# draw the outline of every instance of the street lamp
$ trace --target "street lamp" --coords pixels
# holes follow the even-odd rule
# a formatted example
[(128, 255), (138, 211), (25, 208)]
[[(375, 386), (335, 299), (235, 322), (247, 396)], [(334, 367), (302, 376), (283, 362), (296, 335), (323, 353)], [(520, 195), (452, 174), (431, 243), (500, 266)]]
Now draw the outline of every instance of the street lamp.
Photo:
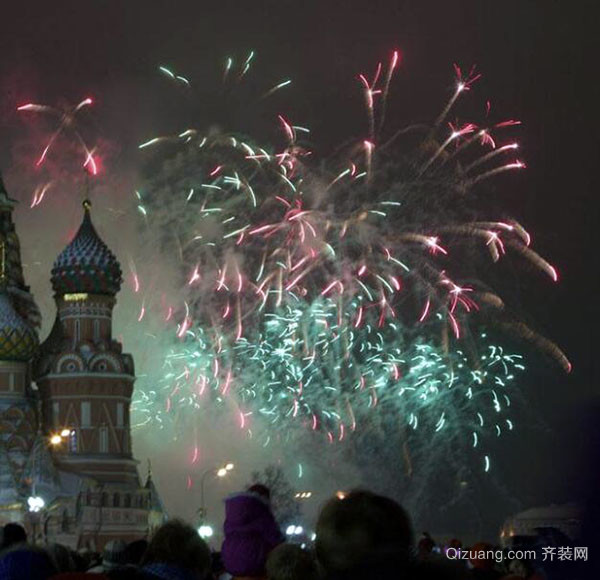
[(290, 536), (297, 535), (301, 535), (305, 532), (302, 526), (298, 526), (291, 524), (286, 529), (286, 534)]
[(214, 532), (212, 527), (209, 525), (201, 525), (198, 529), (198, 533), (202, 539), (207, 538), (208, 538), (212, 537)]
[[(33, 495), (27, 498), (28, 510), (30, 514), (29, 520), (31, 524), (32, 528), (32, 540), (35, 545), (37, 536), (37, 526), (40, 520), (41, 516), (40, 512), (44, 509), (45, 505), (45, 501), (41, 496)], [(35, 494), (35, 490), (33, 490), (33, 494)]]
[(72, 429), (64, 428), (58, 433), (51, 434), (49, 438), (49, 442), (52, 446), (56, 447), (62, 443), (72, 435)]
[(229, 462), (220, 467), (213, 467), (208, 469), (204, 471), (201, 477), (201, 505), (200, 510), (201, 522), (203, 522), (206, 516), (205, 499), (204, 488), (206, 479), (208, 475), (212, 474), (222, 478), (226, 476), (230, 472), (234, 469), (234, 463)]
[(37, 513), (41, 511), (45, 506), (45, 502), (43, 498), (39, 496), (30, 496), (27, 500), (29, 511), (33, 513)]
[(49, 442), (54, 446), (56, 446), (62, 443), (62, 438), (60, 434), (55, 434), (51, 436)]
[[(31, 495), (27, 498), (28, 512), (32, 514), (31, 519), (33, 530), (33, 543), (36, 543), (36, 528), (38, 521), (43, 514), (39, 513), (45, 510), (46, 506), (45, 500), (40, 496), (36, 494), (36, 461), (37, 453), (33, 450), (31, 460), (32, 460), (31, 469)], [(56, 433), (50, 434), (46, 439), (45, 435), (39, 442), (47, 447), (50, 446), (56, 448), (62, 444), (64, 440), (71, 435), (72, 430), (67, 428), (63, 428), (60, 433)], [(43, 527), (42, 531), (45, 536), (45, 527)], [(38, 444), (36, 439), (34, 446)]]

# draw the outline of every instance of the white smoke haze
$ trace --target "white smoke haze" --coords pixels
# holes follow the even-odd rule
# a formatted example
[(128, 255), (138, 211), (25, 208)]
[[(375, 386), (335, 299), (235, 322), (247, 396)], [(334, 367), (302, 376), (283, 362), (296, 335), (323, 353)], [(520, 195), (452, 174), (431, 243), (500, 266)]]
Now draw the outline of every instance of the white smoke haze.
[[(355, 440), (338, 443), (336, 433), (329, 444), (323, 430), (314, 434), (309, 429), (289, 428), (284, 420), (274, 427), (249, 408), (241, 410), (232, 396), (217, 405), (210, 393), (195, 399), (193, 405), (177, 395), (169, 398), (170, 411), (160, 407), (148, 423), (150, 405), (140, 413), (139, 395), (159, 388), (165, 394), (165, 363), (170, 352), (183, 344), (176, 331), (185, 318), (184, 302), (190, 298), (209, 311), (215, 276), (204, 276), (194, 288), (186, 287), (186, 276), (190, 275), (190, 256), (183, 253), (195, 236), (220, 241), (224, 225), (210, 216), (201, 220), (188, 208), (186, 180), (197, 182), (197, 154), (175, 156), (156, 171), (163, 180), (154, 185), (154, 211), (161, 214), (158, 220), (147, 219), (137, 206), (143, 204), (148, 178), (140, 174), (149, 157), (131, 146), (148, 139), (148, 126), (138, 138), (133, 128), (144, 124), (138, 111), (127, 119), (119, 107), (118, 121), (132, 126), (129, 146), (120, 146), (106, 138), (95, 140), (103, 167), (98, 178), (91, 179), (90, 191), (81, 169), (82, 151), (67, 139), (59, 141), (55, 155), (49, 155), (41, 170), (34, 167), (51, 127), (33, 122), (23, 126), (13, 147), (13, 165), (5, 178), (10, 194), (21, 202), (15, 216), (22, 247), (25, 274), (43, 314), (42, 340), (47, 335), (55, 316), (49, 279), (53, 261), (78, 229), (82, 216), (81, 201), (89, 195), (93, 203), (92, 218), (98, 232), (120, 261), (124, 280), (114, 313), (114, 334), (135, 359), (137, 379), (132, 415), (134, 456), (140, 461), (140, 475), (145, 479), (146, 459), (151, 459), (154, 478), (170, 513), (195, 523), (200, 505), (200, 481), (204, 471), (232, 461), (236, 467), (226, 478), (206, 481), (206, 501), (210, 523), (218, 527), (222, 519), (222, 497), (247, 485), (253, 472), (273, 463), (283, 466), (294, 490), (314, 492), (311, 500), (303, 504), (310, 522), (323, 501), (334, 492), (362, 485), (390, 494), (415, 511), (446, 502), (445, 494), (455, 500), (457, 486), (462, 494), (463, 472), (474, 487), (482, 465), (463, 466), (468, 460), (460, 457), (460, 469), (448, 472), (446, 450), (458, 455), (457, 439), (469, 446), (461, 420), (452, 420), (453, 428), (431, 437), (424, 434), (410, 451), (406, 440), (406, 414), (399, 414), (394, 404), (383, 413), (381, 406), (368, 420), (364, 436), (359, 432)], [(230, 244), (224, 248), (221, 263), (210, 247), (201, 254), (211, 275), (223, 264), (241, 268), (257, 256), (247, 256)], [(322, 211), (321, 218), (336, 217), (333, 205), (325, 207), (325, 185), (309, 173), (309, 186), (315, 211)], [(365, 243), (379, 235), (376, 227), (360, 220), (357, 237)], [(34, 192), (48, 183), (44, 198), (31, 208)], [(337, 259), (340, 272), (348, 257), (342, 253)], [(102, 129), (114, 128), (115, 118), (109, 119)], [(113, 87), (117, 102), (123, 90)], [(448, 414), (462, 411), (449, 405)], [(434, 220), (444, 219), (437, 212)], [(245, 424), (239, 425), (242, 412)], [(217, 140), (226, 134), (217, 132)], [(161, 405), (165, 397), (156, 398)]]
[[(164, 374), (165, 354), (178, 343), (175, 325), (164, 323), (168, 303), (177, 307), (180, 314), (184, 293), (175, 283), (181, 276), (177, 256), (165, 255), (152, 235), (143, 235), (144, 219), (137, 209), (137, 200), (134, 193), (140, 184), (135, 171), (119, 174), (109, 171), (92, 180), (89, 190), (84, 177), (75, 183), (65, 174), (55, 176), (49, 171), (42, 175), (24, 166), (21, 157), (5, 175), (5, 182), (10, 195), (19, 201), (14, 217), (21, 243), (22, 259), (26, 279), (42, 312), (41, 340), (45, 339), (54, 321), (55, 307), (49, 274), (55, 259), (77, 230), (82, 220), (82, 200), (89, 195), (92, 202), (92, 220), (100, 235), (120, 261), (124, 279), (114, 312), (113, 323), (114, 336), (123, 342), (124, 351), (133, 354), (136, 367), (136, 389), (150, 389)], [(196, 524), (200, 505), (200, 479), (205, 470), (230, 462), (234, 463), (235, 469), (225, 478), (207, 477), (205, 492), (208, 520), (217, 530), (223, 521), (223, 498), (230, 493), (244, 488), (250, 480), (251, 473), (272, 464), (282, 465), (294, 490), (314, 492), (311, 499), (302, 504), (308, 522), (313, 521), (322, 502), (339, 488), (347, 489), (361, 483), (356, 470), (336, 457), (336, 450), (315, 444), (307, 433), (306, 441), (285, 441), (285, 433), (273, 433), (268, 447), (263, 446), (265, 427), (254, 414), (247, 417), (249, 430), (240, 430), (238, 409), (215, 409), (206, 397), (206, 407), (198, 409), (192, 414), (173, 409), (174, 421), (161, 429), (155, 424), (144, 426), (139, 424), (142, 417), (132, 409), (133, 450), (142, 480), (146, 478), (147, 460), (151, 461), (153, 476), (169, 513)], [(31, 203), (41, 178), (52, 182), (41, 202), (32, 208)]]

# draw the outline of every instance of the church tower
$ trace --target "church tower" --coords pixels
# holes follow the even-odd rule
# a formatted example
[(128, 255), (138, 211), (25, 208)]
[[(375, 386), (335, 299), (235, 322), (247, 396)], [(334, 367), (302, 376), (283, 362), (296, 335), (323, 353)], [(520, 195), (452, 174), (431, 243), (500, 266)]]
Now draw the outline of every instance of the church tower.
[(39, 311), (24, 281), (21, 262), (19, 242), (12, 219), (12, 211), (17, 203), (8, 196), (0, 175), (0, 507), (0, 522), (21, 521), (23, 505), (23, 476), (36, 433), (36, 418), (34, 396), (31, 386), (30, 363), (36, 352), (38, 345), (37, 329), (40, 321)]
[[(87, 547), (100, 551), (109, 540), (121, 539), (127, 542), (144, 537), (166, 516), (151, 476), (145, 486), (140, 485), (136, 462), (131, 453), (130, 406), (135, 377), (133, 359), (112, 336), (112, 314), (121, 285), (121, 268), (116, 258), (99, 236), (92, 222), (89, 202), (85, 202), (83, 218), (79, 231), (54, 262), (51, 278), (57, 310), (53, 328), (41, 346), (38, 340), (40, 314), (23, 276), (19, 242), (12, 219), (12, 212), (16, 202), (9, 197), (0, 178), (0, 525), (12, 521), (22, 522), (39, 541), (60, 543), (75, 548)], [(27, 510), (32, 499), (38, 500), (38, 510)]]
[(55, 260), (51, 278), (57, 309), (56, 319), (50, 335), (42, 345), (36, 371), (36, 379), (42, 403), (42, 422), (48, 435), (66, 433), (64, 440), (53, 448), (55, 463), (60, 470), (74, 472), (83, 477), (88, 477), (102, 484), (118, 485), (135, 489), (139, 488), (139, 479), (135, 461), (132, 456), (130, 433), (130, 405), (134, 381), (134, 367), (131, 355), (123, 353), (121, 344), (114, 339), (112, 333), (112, 313), (121, 284), (121, 268), (115, 256), (98, 235), (91, 220), (90, 203), (85, 201), (82, 223), (76, 235)]

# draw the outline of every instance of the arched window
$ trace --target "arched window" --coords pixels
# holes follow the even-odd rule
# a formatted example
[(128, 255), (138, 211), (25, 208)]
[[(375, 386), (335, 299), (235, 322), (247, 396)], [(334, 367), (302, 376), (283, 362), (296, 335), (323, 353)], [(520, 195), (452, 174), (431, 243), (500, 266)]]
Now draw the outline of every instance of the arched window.
[(115, 493), (113, 497), (113, 507), (120, 507), (120, 495), (117, 493)]
[(131, 507), (131, 497), (129, 494), (125, 494), (124, 498), (123, 507), (127, 508)]
[(100, 339), (100, 322), (98, 319), (94, 319), (93, 324), (93, 333), (94, 341), (98, 342)]
[(107, 492), (103, 492), (101, 498), (101, 506), (104, 507), (108, 507), (108, 494)]

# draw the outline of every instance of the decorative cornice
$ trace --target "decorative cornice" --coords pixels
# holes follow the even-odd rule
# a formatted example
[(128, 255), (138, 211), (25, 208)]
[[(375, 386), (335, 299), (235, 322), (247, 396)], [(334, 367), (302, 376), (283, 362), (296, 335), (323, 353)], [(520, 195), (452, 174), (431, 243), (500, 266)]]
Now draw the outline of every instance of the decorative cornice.
[(106, 378), (126, 380), (133, 383), (136, 379), (135, 376), (124, 373), (91, 372), (79, 372), (75, 373), (51, 373), (41, 376), (36, 379), (36, 384), (48, 380), (61, 379), (68, 378)]

